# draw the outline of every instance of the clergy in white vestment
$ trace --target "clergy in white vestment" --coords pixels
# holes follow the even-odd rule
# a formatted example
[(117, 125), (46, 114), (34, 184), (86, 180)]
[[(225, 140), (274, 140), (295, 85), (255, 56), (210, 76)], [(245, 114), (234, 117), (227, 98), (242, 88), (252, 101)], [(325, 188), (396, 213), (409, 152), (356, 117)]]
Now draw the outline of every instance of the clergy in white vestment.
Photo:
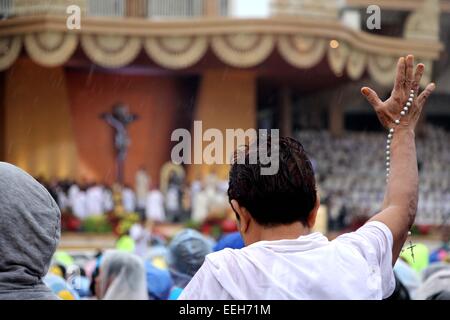
[(102, 205), (105, 212), (109, 212), (113, 210), (114, 208), (113, 194), (111, 189), (109, 187), (105, 186), (103, 187), (102, 198)]
[(193, 180), (190, 186), (190, 194), (191, 200), (190, 198), (191, 203), (191, 207), (192, 207), (196, 197), (198, 193), (202, 191), (203, 187), (203, 184), (200, 179)]
[(87, 212), (88, 216), (97, 215), (101, 215), (104, 213), (103, 202), (103, 187), (97, 184), (95, 184), (93, 185), (87, 189), (86, 194), (86, 198)]
[(207, 217), (209, 212), (209, 205), (207, 192), (205, 190), (201, 190), (201, 191), (196, 193), (192, 203), (192, 212), (191, 216), (192, 220), (199, 223), (203, 223)]
[(74, 183), (69, 187), (68, 192), (68, 205), (73, 208), (74, 200), (76, 196), (80, 190), (79, 186), (75, 183)]
[(164, 197), (162, 193), (162, 192), (155, 188), (149, 192), (147, 196), (146, 207), (146, 216), (149, 221), (159, 222), (163, 222), (166, 220), (164, 206)]
[(86, 192), (83, 190), (79, 190), (78, 192), (73, 194), (72, 197), (72, 211), (75, 216), (81, 220), (83, 220), (88, 217), (88, 213), (87, 200)]
[(146, 205), (146, 203), (150, 181), (150, 178), (147, 173), (144, 167), (141, 167), (137, 172), (136, 174), (135, 181), (136, 199), (137, 203), (137, 208), (140, 209), (144, 209)]
[(130, 188), (126, 186), (126, 187), (123, 188), (122, 193), (122, 201), (124, 209), (127, 212), (134, 212), (136, 208), (136, 197), (134, 191)]

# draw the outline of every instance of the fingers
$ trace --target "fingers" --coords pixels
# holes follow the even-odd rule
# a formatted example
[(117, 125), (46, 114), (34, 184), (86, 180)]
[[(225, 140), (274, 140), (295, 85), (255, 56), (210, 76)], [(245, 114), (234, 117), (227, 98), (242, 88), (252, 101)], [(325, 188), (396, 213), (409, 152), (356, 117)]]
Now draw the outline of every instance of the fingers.
[(396, 77), (395, 81), (394, 90), (400, 90), (402, 87), (405, 81), (405, 70), (406, 66), (405, 63), (405, 59), (404, 57), (400, 57), (397, 64), (397, 68)]
[(375, 109), (382, 103), (375, 91), (367, 87), (363, 87), (361, 90), (361, 92), (365, 97), (367, 100)]
[(407, 89), (411, 88), (414, 80), (413, 72), (414, 70), (414, 58), (412, 55), (408, 55), (406, 58), (406, 84), (410, 86)]
[(417, 93), (419, 89), (421, 79), (423, 75), (425, 68), (424, 64), (421, 63), (417, 65), (414, 77), (414, 81), (413, 84), (412, 89)]
[(434, 83), (431, 83), (427, 85), (427, 86), (424, 90), (419, 96), (417, 102), (420, 107), (424, 107), (423, 106), (428, 98), (434, 90), (436, 86), (435, 85)]

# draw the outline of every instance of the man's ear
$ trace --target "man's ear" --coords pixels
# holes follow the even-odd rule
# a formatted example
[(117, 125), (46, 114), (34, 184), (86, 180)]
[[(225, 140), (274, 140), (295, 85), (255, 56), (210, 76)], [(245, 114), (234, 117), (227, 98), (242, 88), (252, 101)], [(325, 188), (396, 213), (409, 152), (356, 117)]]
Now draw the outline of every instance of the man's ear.
[(316, 221), (317, 215), (320, 205), (320, 198), (318, 194), (317, 193), (316, 202), (316, 203), (313, 209), (308, 217), (307, 221), (307, 225), (309, 229), (312, 229), (314, 226)]
[(235, 200), (231, 200), (231, 204), (234, 210), (238, 216), (239, 218), (239, 228), (241, 233), (245, 233), (248, 230), (250, 222), (250, 215), (246, 208), (239, 205), (239, 203)]

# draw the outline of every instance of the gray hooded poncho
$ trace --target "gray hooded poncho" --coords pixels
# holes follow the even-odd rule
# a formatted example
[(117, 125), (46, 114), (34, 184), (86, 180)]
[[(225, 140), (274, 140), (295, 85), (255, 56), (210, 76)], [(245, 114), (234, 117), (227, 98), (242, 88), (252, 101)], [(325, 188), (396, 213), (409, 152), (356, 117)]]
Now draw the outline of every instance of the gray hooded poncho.
[(4, 162), (0, 162), (0, 300), (9, 299), (45, 300), (58, 298), (44, 285), (42, 279), (47, 273), (52, 256), (59, 242), (60, 236), (60, 212), (58, 206), (45, 188), (29, 175), (20, 169)]

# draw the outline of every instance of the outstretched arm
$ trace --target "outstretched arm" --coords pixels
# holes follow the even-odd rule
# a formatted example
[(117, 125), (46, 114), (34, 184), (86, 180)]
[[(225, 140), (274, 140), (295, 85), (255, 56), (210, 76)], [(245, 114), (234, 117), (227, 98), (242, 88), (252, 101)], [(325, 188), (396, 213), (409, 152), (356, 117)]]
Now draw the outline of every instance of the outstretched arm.
[[(388, 182), (384, 199), (382, 211), (371, 218), (370, 221), (379, 221), (385, 224), (391, 231), (393, 235), (393, 265), (397, 259), (406, 240), (408, 232), (414, 221), (417, 209), (418, 197), (418, 173), (415, 143), (415, 129), (424, 105), (427, 99), (435, 87), (434, 83), (429, 84), (419, 96), (419, 83), (424, 71), (424, 64), (418, 64), (414, 73), (414, 57), (410, 55), (405, 58), (399, 58), (394, 88), (391, 95), (386, 101), (382, 102), (373, 90), (366, 87), (362, 88), (362, 93), (374, 108), (382, 125), (389, 130), (393, 129), (390, 145), (389, 154), (386, 160), (389, 164), (390, 169)], [(403, 116), (399, 115), (407, 103), (412, 91), (414, 95), (413, 102)], [(396, 120), (401, 120), (397, 125)]]

